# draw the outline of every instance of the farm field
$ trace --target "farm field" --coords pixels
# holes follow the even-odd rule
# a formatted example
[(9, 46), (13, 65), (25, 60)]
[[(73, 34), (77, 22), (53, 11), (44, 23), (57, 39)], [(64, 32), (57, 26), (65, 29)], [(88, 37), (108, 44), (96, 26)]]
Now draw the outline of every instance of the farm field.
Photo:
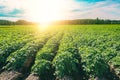
[(0, 26), (0, 80), (95, 80), (120, 80), (120, 25), (57, 25), (51, 26), (47, 28), (40, 28), (39, 26), (31, 25), (18, 25), (13, 26)]

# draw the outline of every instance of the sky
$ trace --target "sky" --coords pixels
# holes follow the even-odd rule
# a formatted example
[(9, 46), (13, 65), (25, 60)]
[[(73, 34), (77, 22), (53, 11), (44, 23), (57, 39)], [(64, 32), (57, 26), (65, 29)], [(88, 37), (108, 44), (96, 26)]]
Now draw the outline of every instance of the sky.
[(46, 20), (60, 20), (77, 19), (94, 19), (98, 17), (98, 18), (103, 19), (112, 19), (120, 20), (120, 0), (0, 0), (0, 19), (4, 19), (11, 20), (15, 21), (16, 20), (22, 19), (30, 21), (36, 21), (41, 20), (39, 21)]

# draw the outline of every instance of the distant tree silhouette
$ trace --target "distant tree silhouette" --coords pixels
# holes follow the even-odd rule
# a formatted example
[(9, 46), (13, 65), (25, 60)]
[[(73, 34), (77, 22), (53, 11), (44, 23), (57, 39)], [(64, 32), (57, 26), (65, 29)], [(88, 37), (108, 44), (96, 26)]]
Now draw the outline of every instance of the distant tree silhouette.
[(14, 23), (14, 22), (6, 20), (0, 20), (0, 25), (13, 25)]
[(95, 19), (84, 19), (70, 20), (66, 20), (55, 22), (57, 24), (75, 24), (73, 25), (77, 24), (75, 25), (80, 24), (120, 24), (120, 20), (111, 20), (107, 19), (107, 20), (97, 18)]
[[(69, 24), (67, 25), (72, 25), (85, 24), (120, 24), (120, 20), (108, 20), (110, 19), (105, 20), (103, 19), (98, 18), (94, 19), (82, 19), (70, 20), (66, 20), (56, 21), (52, 24), (57, 24), (64, 25)], [(0, 25), (28, 25), (37, 24), (33, 22), (29, 22), (25, 20), (19, 20), (15, 22), (7, 20), (0, 20)]]

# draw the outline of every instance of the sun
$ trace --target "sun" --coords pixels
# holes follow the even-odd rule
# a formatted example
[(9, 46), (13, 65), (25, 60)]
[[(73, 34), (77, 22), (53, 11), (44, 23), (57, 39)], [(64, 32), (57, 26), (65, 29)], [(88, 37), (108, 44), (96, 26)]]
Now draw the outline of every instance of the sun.
[(63, 0), (37, 0), (37, 1), (33, 7), (32, 16), (33, 19), (41, 25), (48, 25), (57, 20), (61, 20), (63, 16), (62, 10), (63, 10), (61, 6), (62, 6)]

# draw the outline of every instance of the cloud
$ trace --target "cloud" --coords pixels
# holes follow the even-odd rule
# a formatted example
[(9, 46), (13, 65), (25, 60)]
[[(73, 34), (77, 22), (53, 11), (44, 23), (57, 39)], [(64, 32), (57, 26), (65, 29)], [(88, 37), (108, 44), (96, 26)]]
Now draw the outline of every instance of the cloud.
[(18, 0), (1, 0), (0, 3), (0, 7), (1, 5), (0, 10), (0, 16), (1, 18), (5, 18), (5, 16), (7, 20), (9, 17), (12, 18), (18, 18), (22, 17), (23, 10), (22, 9), (21, 10), (22, 6), (21, 4), (18, 4)]
[(72, 17), (74, 18), (78, 18), (76, 19), (83, 18), (97, 18), (97, 17), (105, 19), (120, 19), (120, 14), (119, 16), (120, 12), (120, 4), (116, 2), (112, 1), (101, 1), (93, 4), (89, 4), (85, 2), (85, 5), (82, 6), (85, 8), (80, 8), (80, 6), (77, 10), (73, 9), (76, 11), (72, 11), (71, 15), (70, 16), (73, 14), (76, 15)]
[[(26, 19), (32, 20), (34, 16), (39, 14), (42, 13), (42, 12), (37, 13), (39, 12), (37, 11), (40, 11), (41, 5), (43, 5), (43, 4), (39, 2), (42, 1), (40, 2), (45, 1), (46, 1), (46, 4), (49, 4), (50, 0), (48, 3), (48, 0), (1, 0), (0, 3), (1, 6), (5, 6), (5, 8), (0, 10), (1, 15), (2, 13), (1, 18), (3, 15), (3, 17), (7, 16), (5, 17), (12, 17), (14, 15), (15, 17), (15, 14), (17, 18), (18, 17), (18, 13), (13, 13), (15, 9), (16, 10), (19, 10), (19, 16), (20, 16)], [(78, 7), (79, 6), (76, 6), (77, 3), (73, 0), (66, 1), (64, 0), (52, 0), (56, 2), (55, 4), (57, 5), (55, 7), (59, 6), (58, 7), (59, 10), (56, 11), (58, 11), (62, 14), (66, 15), (72, 10), (70, 9), (74, 9)], [(48, 7), (48, 11), (49, 10), (50, 4)], [(50, 10), (49, 12), (51, 12)], [(12, 12), (13, 14), (11, 14)], [(64, 3), (61, 3), (62, 2)]]
[[(57, 2), (55, 3), (59, 10), (56, 11), (60, 12), (63, 15), (65, 15), (60, 18), (63, 19), (72, 19), (89, 18), (98, 18), (96, 17), (107, 19), (120, 19), (120, 6), (119, 2), (120, 2), (119, 0), (113, 1), (115, 0), (68, 0), (70, 1), (66, 0), (53, 0)], [(5, 20), (5, 17), (10, 19), (16, 20), (19, 19), (34, 20), (34, 18), (35, 16), (40, 14), (41, 12), (40, 13), (42, 3), (39, 2), (42, 1), (46, 1), (47, 4), (49, 4), (49, 0), (0, 0), (0, 19), (4, 17)], [(48, 7), (49, 9), (50, 5)], [(50, 10), (48, 9), (49, 11), (50, 13)], [(39, 14), (38, 12), (39, 10)], [(38, 17), (40, 17), (39, 15)]]

